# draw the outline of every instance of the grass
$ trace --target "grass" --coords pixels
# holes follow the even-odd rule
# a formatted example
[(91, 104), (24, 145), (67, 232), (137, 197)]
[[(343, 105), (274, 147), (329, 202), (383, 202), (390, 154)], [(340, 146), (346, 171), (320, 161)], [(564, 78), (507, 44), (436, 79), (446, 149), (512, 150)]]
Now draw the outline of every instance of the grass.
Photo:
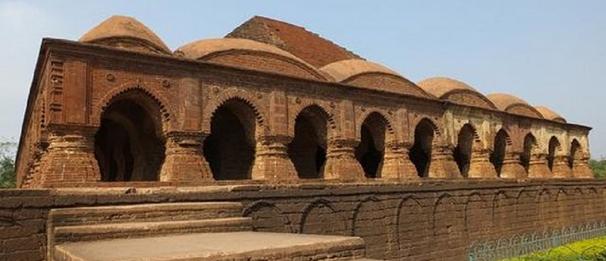
[(524, 256), (502, 260), (505, 261), (545, 261), (550, 260), (564, 261), (595, 260), (602, 260), (606, 261), (606, 236), (579, 241), (554, 248), (544, 251), (531, 254)]

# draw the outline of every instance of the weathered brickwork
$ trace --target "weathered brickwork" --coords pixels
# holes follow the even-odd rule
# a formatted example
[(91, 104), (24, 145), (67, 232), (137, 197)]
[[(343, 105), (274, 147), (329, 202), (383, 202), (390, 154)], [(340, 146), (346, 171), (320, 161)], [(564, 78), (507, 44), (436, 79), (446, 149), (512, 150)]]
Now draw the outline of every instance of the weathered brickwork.
[[(587, 163), (589, 158), (588, 127), (566, 123), (565, 119), (545, 107), (534, 108), (519, 98), (504, 94), (483, 95), (463, 82), (443, 77), (430, 78), (416, 84), (384, 66), (365, 60), (326, 40), (295, 26), (265, 18), (254, 18), (225, 38), (196, 41), (171, 52), (153, 32), (133, 18), (116, 16), (107, 20), (84, 35), (79, 42), (44, 39), (29, 98), (17, 160), (18, 186), (26, 188), (45, 187), (105, 186), (100, 183), (144, 181), (187, 185), (211, 183), (224, 180), (252, 180), (287, 183), (310, 179), (339, 180), (343, 182), (378, 179), (485, 179), (508, 178), (512, 179), (593, 178)], [(264, 38), (274, 30), (282, 30), (275, 39)], [(319, 45), (306, 49), (313, 41)], [(301, 42), (295, 39), (316, 39)]]
[[(110, 190), (89, 189), (49, 190), (0, 190), (0, 245), (0, 260), (42, 260), (46, 258), (48, 212), (52, 209), (66, 209), (81, 206), (103, 206), (171, 202), (201, 202), (218, 201), (243, 202), (244, 208), (240, 215), (252, 218), (252, 226), (254, 231), (361, 236), (365, 240), (367, 257), (374, 258), (409, 260), (465, 260), (468, 247), (475, 241), (493, 239), (519, 234), (559, 228), (605, 220), (606, 186), (603, 182), (563, 180), (559, 181), (501, 182), (441, 182), (403, 183), (375, 182), (371, 184), (360, 183), (347, 185), (317, 183), (283, 186), (258, 185), (252, 184), (212, 189), (168, 187), (162, 188), (118, 188)], [(78, 220), (66, 219), (60, 222), (77, 222), (81, 219), (89, 223), (107, 223), (105, 219), (96, 221), (95, 212), (80, 216)], [(160, 210), (146, 212), (142, 217), (150, 220), (162, 214)], [(176, 217), (192, 215), (186, 206), (175, 212)], [(138, 217), (124, 217), (116, 216), (120, 219), (131, 220)]]

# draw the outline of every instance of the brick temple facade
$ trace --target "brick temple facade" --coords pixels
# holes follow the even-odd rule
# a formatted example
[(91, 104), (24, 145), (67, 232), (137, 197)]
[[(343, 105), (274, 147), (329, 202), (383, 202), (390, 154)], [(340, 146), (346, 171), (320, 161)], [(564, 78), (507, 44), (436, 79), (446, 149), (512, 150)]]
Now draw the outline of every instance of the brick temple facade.
[(589, 127), (569, 123), (555, 112), (545, 107), (534, 107), (517, 97), (505, 94), (483, 95), (464, 82), (444, 77), (435, 77), (415, 83), (396, 72), (359, 56), (300, 27), (263, 17), (254, 17), (221, 39), (208, 39), (192, 42), (172, 51), (149, 29), (133, 18), (113, 16), (83, 35), (78, 42), (44, 38), (29, 96), (17, 161), (19, 187), (49, 187), (94, 186), (99, 183), (141, 181), (174, 184), (202, 184), (222, 180), (255, 180), (267, 182), (294, 182), (307, 179), (354, 181), (369, 179), (400, 179), (404, 180), (481, 178), (485, 179), (568, 178), (590, 178), (588, 139)]
[[(128, 260), (132, 258), (162, 260), (294, 260), (361, 260), (367, 258), (398, 260), (467, 260), (470, 247), (477, 242), (563, 229), (606, 221), (606, 182), (595, 180), (589, 166), (588, 127), (570, 123), (551, 109), (533, 106), (510, 94), (483, 95), (462, 81), (440, 76), (414, 83), (397, 72), (365, 59), (300, 27), (267, 18), (253, 17), (223, 38), (195, 41), (172, 51), (152, 31), (131, 17), (113, 16), (85, 34), (77, 41), (44, 38), (31, 86), (17, 158), (18, 190), (0, 190), (0, 260)], [(212, 245), (230, 241), (216, 252), (208, 252)], [(261, 245), (246, 249), (253, 242)]]

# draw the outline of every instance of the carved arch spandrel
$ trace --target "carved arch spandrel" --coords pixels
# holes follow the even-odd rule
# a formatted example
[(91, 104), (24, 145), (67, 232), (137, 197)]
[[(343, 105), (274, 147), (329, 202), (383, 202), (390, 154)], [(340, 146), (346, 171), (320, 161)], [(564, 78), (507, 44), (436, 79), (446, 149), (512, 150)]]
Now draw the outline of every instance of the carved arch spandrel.
[(422, 203), (411, 194), (400, 201), (396, 210), (396, 218), (395, 222), (396, 226), (397, 240), (399, 253), (399, 257), (408, 257), (418, 248), (420, 248), (424, 245), (418, 242), (424, 241), (430, 238), (428, 233), (429, 225), (428, 216)]
[(362, 126), (368, 118), (372, 115), (379, 115), (380, 119), (384, 121), (386, 133), (385, 138), (386, 145), (388, 142), (397, 141), (396, 133), (395, 131), (394, 124), (396, 121), (393, 116), (395, 112), (391, 110), (382, 109), (376, 108), (370, 108), (356, 107), (355, 119), (355, 128), (356, 140), (360, 141), (361, 139)]
[(305, 109), (314, 106), (320, 108), (323, 113), (325, 114), (327, 123), (327, 139), (335, 136), (339, 130), (338, 122), (339, 122), (336, 118), (339, 113), (334, 113), (338, 105), (333, 102), (321, 100), (307, 98), (301, 97), (291, 96), (287, 98), (288, 100), (288, 109), (287, 118), (288, 133), (287, 133), (289, 137), (294, 137), (295, 133), (295, 128), (296, 120), (300, 113)]
[[(171, 108), (169, 100), (161, 94), (155, 91), (151, 88), (147, 87), (136, 82), (130, 82), (116, 87), (105, 93), (94, 106), (93, 113), (90, 118), (92, 125), (97, 127), (101, 125), (101, 118), (104, 112), (113, 101), (123, 95), (127, 95), (130, 93), (135, 93), (137, 92), (144, 95), (153, 101), (158, 108), (161, 115), (151, 115), (152, 117), (156, 117), (161, 120), (162, 125), (161, 127), (163, 132), (168, 132), (171, 127), (170, 125), (174, 114)], [(155, 106), (144, 100), (140, 105), (149, 110), (148, 106)]]
[(347, 218), (340, 212), (326, 199), (316, 199), (303, 208), (301, 219), (299, 225), (299, 233), (308, 234), (344, 235), (350, 235), (349, 231)]
[(358, 203), (354, 209), (351, 228), (352, 230), (351, 235), (360, 237), (364, 239), (366, 243), (366, 257), (373, 258), (384, 259), (388, 249), (388, 245), (390, 241), (386, 216), (385, 209), (381, 200), (373, 196), (367, 197), (358, 202)]
[(253, 231), (271, 232), (294, 233), (291, 222), (288, 217), (282, 210), (273, 203), (264, 200), (260, 200), (252, 203), (243, 211), (243, 217), (251, 217), (253, 220)]
[(443, 134), (441, 130), (440, 125), (438, 125), (436, 121), (428, 117), (422, 117), (420, 118), (416, 118), (411, 124), (410, 132), (409, 136), (410, 140), (409, 139), (410, 144), (414, 144), (415, 140), (414, 141), (415, 135), (415, 131), (418, 126), (421, 122), (428, 122), (433, 130), (433, 139), (432, 144), (434, 145), (441, 144), (445, 142), (444, 139)]
[[(268, 124), (267, 118), (268, 120), (267, 104), (261, 102), (263, 94), (259, 92), (256, 96), (254, 92), (245, 91), (233, 88), (231, 89), (219, 89), (218, 86), (210, 89), (209, 97), (205, 99), (202, 119), (202, 132), (210, 134), (212, 117), (217, 110), (228, 101), (235, 100), (239, 101), (249, 106), (252, 110), (254, 114), (256, 123), (256, 135), (265, 135), (270, 134), (270, 130)], [(261, 96), (261, 99), (257, 98)]]

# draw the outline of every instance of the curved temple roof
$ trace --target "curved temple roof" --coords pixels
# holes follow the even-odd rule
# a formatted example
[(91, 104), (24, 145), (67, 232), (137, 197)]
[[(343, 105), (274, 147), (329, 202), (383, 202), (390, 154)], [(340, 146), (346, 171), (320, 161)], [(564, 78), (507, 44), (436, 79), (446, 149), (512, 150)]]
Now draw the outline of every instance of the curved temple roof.
[[(304, 77), (326, 80), (326, 77), (314, 67), (301, 59), (285, 51), (274, 46), (251, 40), (246, 39), (228, 38), (221, 38), (219, 39), (206, 39), (193, 42), (185, 45), (177, 49), (175, 53), (179, 53), (187, 58), (212, 62), (227, 65), (243, 67), (251, 69), (282, 73)], [(281, 62), (280, 66), (273, 66), (262, 61), (262, 59), (267, 59)], [(260, 60), (257, 62), (251, 61), (250, 56)]]
[(345, 83), (367, 88), (412, 95), (424, 97), (431, 97), (415, 84), (394, 71), (382, 65), (372, 62), (360, 59), (349, 59), (331, 63), (319, 69), (329, 75), (338, 82)]
[(440, 99), (452, 101), (454, 103), (486, 108), (493, 109), (498, 109), (489, 99), (469, 85), (463, 82), (454, 79), (443, 77), (432, 77), (424, 80), (418, 83), (420, 87), (429, 93)]
[(525, 116), (539, 118), (543, 118), (540, 112), (530, 105), (525, 101), (515, 96), (507, 94), (502, 93), (488, 94), (487, 98), (493, 102), (497, 107), (500, 110), (511, 113)]
[(80, 42), (95, 43), (130, 49), (140, 50), (142, 48), (148, 51), (169, 54), (172, 52), (156, 34), (143, 24), (134, 18), (125, 16), (112, 16), (84, 34), (79, 40)]
[(535, 109), (546, 119), (555, 121), (563, 123), (566, 123), (566, 119), (561, 116), (552, 110), (546, 107), (542, 106), (536, 106)]

